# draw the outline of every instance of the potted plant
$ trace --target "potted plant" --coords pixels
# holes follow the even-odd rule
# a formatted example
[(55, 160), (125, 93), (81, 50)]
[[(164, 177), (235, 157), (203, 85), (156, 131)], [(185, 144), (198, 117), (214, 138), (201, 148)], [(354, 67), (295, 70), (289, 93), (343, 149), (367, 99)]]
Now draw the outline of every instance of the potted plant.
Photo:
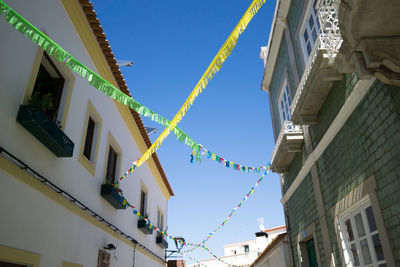
[(40, 97), (39, 93), (37, 92), (33, 94), (32, 95), (28, 102), (29, 102), (30, 105), (34, 105), (40, 108), (45, 112), (53, 110), (54, 106), (54, 99), (52, 94), (50, 93), (45, 94)]
[(159, 232), (157, 233), (156, 242), (157, 245), (164, 249), (168, 248), (168, 243), (166, 239), (165, 241), (164, 234), (168, 232), (167, 231), (168, 227), (164, 230), (160, 229), (163, 233)]
[(145, 234), (152, 234), (153, 232), (153, 228), (150, 228), (150, 223), (147, 223), (145, 219), (147, 219), (148, 221), (149, 215), (150, 214), (146, 213), (145, 214), (142, 219), (139, 219), (138, 222), (138, 229), (144, 233)]
[(72, 157), (73, 154), (74, 144), (60, 128), (54, 120), (55, 112), (54, 98), (51, 93), (41, 94), (38, 92), (34, 92), (26, 105), (24, 104), (20, 106), (17, 117), (17, 122), (18, 122), (44, 145), (58, 157)]

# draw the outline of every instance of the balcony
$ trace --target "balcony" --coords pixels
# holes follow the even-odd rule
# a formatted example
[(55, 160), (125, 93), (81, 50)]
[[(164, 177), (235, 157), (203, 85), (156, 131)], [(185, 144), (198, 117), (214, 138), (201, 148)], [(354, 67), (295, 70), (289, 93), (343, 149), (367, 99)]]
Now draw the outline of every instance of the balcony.
[(318, 15), (321, 26), (320, 33), (315, 45), (310, 55), (301, 79), (297, 88), (296, 93), (291, 108), (291, 119), (295, 124), (303, 125), (316, 124), (319, 111), (331, 89), (334, 82), (342, 79), (342, 75), (333, 64), (341, 46), (342, 40), (339, 29), (337, 15), (337, 4), (338, 0), (332, 1), (320, 1), (318, 8)]
[(162, 235), (158, 235), (156, 238), (156, 244), (160, 247), (164, 249), (167, 249), (168, 248), (168, 244), (167, 239), (166, 241)]
[(126, 201), (124, 197), (115, 189), (113, 185), (109, 184), (102, 184), (101, 189), (101, 196), (106, 200), (116, 209), (126, 209)]
[(302, 152), (302, 144), (304, 139), (303, 135), (303, 131), (301, 126), (294, 125), (291, 121), (285, 121), (279, 135), (275, 146), (273, 152), (271, 160), (271, 168), (273, 172), (282, 173), (287, 172), (291, 163), (296, 152)]
[(21, 105), (17, 117), (17, 121), (27, 130), (52, 152), (58, 157), (72, 157), (73, 154), (74, 144), (62, 130), (57, 126), (55, 122), (48, 117), (40, 108), (34, 105)]
[(147, 235), (151, 235), (153, 232), (153, 228), (150, 228), (150, 224), (145, 221), (144, 219), (140, 219), (139, 221), (138, 219), (138, 229), (142, 232)]
[(297, 89), (291, 108), (292, 115), (291, 119), (295, 124), (304, 125), (314, 124), (317, 123), (318, 113), (331, 89), (334, 82), (342, 79), (342, 74), (332, 67), (329, 62), (329, 58), (326, 50), (321, 46), (321, 42), (318, 40), (310, 56), (309, 60)]

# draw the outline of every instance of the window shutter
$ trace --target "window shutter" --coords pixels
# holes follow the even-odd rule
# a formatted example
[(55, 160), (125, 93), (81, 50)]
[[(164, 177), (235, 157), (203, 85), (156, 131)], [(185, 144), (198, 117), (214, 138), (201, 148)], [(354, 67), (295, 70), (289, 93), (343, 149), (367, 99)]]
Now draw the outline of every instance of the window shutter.
[(98, 267), (109, 267), (110, 265), (110, 254), (107, 252), (103, 250), (99, 250), (98, 261)]

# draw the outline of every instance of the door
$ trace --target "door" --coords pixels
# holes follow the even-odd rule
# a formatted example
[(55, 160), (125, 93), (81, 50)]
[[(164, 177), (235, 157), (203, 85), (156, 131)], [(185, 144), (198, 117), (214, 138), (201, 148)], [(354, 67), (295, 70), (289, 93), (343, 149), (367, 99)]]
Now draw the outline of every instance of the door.
[(314, 242), (313, 239), (311, 239), (306, 242), (307, 253), (309, 264), (310, 267), (316, 267), (318, 266)]

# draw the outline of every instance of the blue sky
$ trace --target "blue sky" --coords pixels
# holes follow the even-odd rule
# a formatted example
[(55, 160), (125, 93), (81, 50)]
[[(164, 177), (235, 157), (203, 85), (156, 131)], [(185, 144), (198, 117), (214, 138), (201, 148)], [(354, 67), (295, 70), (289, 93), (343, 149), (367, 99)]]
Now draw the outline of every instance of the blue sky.
[[(152, 1), (94, 0), (93, 4), (117, 59), (134, 60), (133, 67), (122, 67), (123, 73), (134, 99), (167, 118), (172, 119), (194, 87), (226, 39), (250, 4), (252, 0)], [(274, 143), (267, 93), (260, 90), (263, 71), (263, 63), (259, 56), (260, 47), (267, 44), (275, 3), (268, 0), (250, 23), (245, 32), (240, 36), (236, 47), (221, 69), (196, 101), (179, 125), (191, 137), (215, 154), (239, 164), (251, 166), (264, 166), (271, 156)], [(247, 174), (229, 169), (204, 157), (202, 163), (189, 163), (191, 149), (180, 142), (171, 134), (157, 152), (175, 194), (169, 201), (168, 214), (168, 234), (183, 236), (189, 242), (199, 242), (218, 226), (257, 181), (262, 174)], [(263, 216), (266, 228), (284, 225), (279, 179), (276, 174), (268, 174), (243, 207), (239, 209), (225, 226), (208, 241), (207, 246), (219, 256), (223, 256), (223, 245), (255, 238), (254, 233), (259, 230), (257, 219)], [(145, 125), (159, 128), (159, 132), (150, 136), (153, 141), (162, 130), (161, 126), (143, 118)], [(210, 258), (208, 254), (199, 249), (191, 255), (199, 259)], [(170, 249), (175, 246), (170, 242)]]

